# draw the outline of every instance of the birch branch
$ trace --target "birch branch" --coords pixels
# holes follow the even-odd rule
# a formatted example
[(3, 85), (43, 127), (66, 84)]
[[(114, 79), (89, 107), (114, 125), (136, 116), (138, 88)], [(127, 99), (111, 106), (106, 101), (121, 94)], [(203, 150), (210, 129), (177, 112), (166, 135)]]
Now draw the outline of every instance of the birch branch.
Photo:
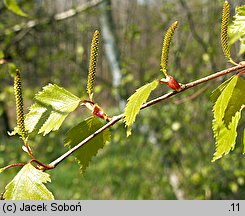
[[(200, 84), (204, 83), (208, 81), (224, 75), (235, 72), (242, 69), (245, 69), (245, 64), (240, 64), (240, 65), (223, 70), (210, 75), (205, 77), (191, 82), (184, 85), (180, 91), (172, 91), (154, 99), (148, 102), (147, 102), (141, 106), (141, 110), (167, 99), (188, 89), (196, 86)], [(55, 160), (49, 164), (48, 165), (49, 169), (53, 169), (54, 168), (65, 159), (70, 155), (76, 151), (87, 143), (95, 137), (106, 129), (112, 126), (117, 122), (123, 119), (124, 115), (123, 113), (121, 114), (113, 117), (112, 120), (96, 131), (78, 144), (65, 153)]]

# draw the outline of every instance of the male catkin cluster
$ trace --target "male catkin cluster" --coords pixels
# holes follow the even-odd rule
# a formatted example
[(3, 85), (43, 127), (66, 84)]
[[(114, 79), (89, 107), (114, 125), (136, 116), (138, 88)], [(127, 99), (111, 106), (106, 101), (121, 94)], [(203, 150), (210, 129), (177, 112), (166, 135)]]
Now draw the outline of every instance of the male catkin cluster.
[(231, 58), (229, 46), (228, 29), (228, 27), (230, 19), (230, 6), (228, 2), (229, 1), (225, 1), (223, 7), (222, 17), (221, 30), (221, 42), (223, 51), (226, 57), (230, 60)]
[(21, 136), (23, 140), (24, 139), (26, 138), (26, 131), (24, 121), (24, 111), (23, 100), (22, 93), (21, 78), (19, 70), (16, 70), (16, 73), (14, 81), (14, 91), (16, 103), (16, 107), (17, 121), (18, 132)]
[(166, 76), (167, 65), (168, 63), (168, 59), (170, 44), (172, 39), (175, 31), (178, 25), (178, 22), (177, 21), (173, 23), (168, 29), (165, 35), (163, 42), (162, 51), (161, 62), (161, 66), (162, 70)]
[(90, 99), (92, 100), (93, 94), (94, 80), (95, 82), (96, 67), (98, 56), (99, 38), (99, 31), (96, 30), (94, 33), (91, 45), (90, 59), (89, 70), (88, 76), (87, 91), (88, 94)]

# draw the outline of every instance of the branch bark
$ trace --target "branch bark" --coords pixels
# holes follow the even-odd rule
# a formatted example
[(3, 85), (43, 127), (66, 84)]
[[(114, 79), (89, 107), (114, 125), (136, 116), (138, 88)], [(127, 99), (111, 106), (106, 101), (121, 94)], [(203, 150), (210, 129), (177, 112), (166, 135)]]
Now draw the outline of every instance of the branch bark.
[(209, 83), (207, 85), (202, 88), (198, 91), (191, 95), (185, 98), (178, 100), (174, 101), (173, 103), (177, 105), (184, 103), (188, 101), (194, 100), (196, 98), (209, 88), (209, 87), (213, 84)]
[[(188, 89), (196, 86), (203, 83), (221, 76), (238, 71), (238, 70), (245, 69), (245, 64), (243, 64), (223, 70), (210, 75), (183, 85), (182, 89), (179, 91), (172, 91), (154, 99), (148, 102), (147, 102), (141, 106), (141, 110), (167, 99)], [(123, 119), (124, 115), (123, 113), (121, 114), (113, 117), (111, 121), (106, 124), (81, 142), (71, 149), (49, 164), (50, 168), (51, 169), (55, 168), (55, 167), (70, 155), (76, 151), (106, 129), (112, 126), (117, 122), (122, 119)]]

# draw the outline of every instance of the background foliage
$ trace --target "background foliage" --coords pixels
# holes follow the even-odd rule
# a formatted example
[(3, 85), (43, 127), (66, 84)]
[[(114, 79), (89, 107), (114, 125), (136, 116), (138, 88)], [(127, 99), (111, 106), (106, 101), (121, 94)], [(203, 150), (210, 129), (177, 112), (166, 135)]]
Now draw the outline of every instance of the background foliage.
[[(212, 131), (212, 103), (209, 95), (226, 77), (190, 90), (180, 95), (141, 112), (133, 126), (134, 134), (127, 139), (124, 124), (115, 125), (112, 129), (111, 141), (104, 149), (99, 151), (99, 156), (93, 159), (84, 176), (78, 173), (79, 168), (72, 156), (50, 172), (52, 183), (46, 185), (54, 194), (56, 199), (223, 199), (242, 199), (245, 195), (245, 162), (242, 153), (242, 134), (244, 127), (244, 116), (238, 130), (237, 148), (230, 154), (215, 163), (211, 163), (215, 146)], [(112, 80), (113, 75), (107, 62), (102, 39), (97, 69), (96, 85), (94, 98), (111, 116), (119, 113), (118, 105), (129, 97), (136, 89), (159, 76), (162, 37), (169, 24), (176, 20), (181, 21), (173, 39), (173, 46), (170, 51), (169, 69), (182, 84), (229, 66), (223, 56), (219, 41), (220, 23), (223, 2), (207, 0), (190, 1), (180, 0), (140, 0), (126, 1), (112, 0), (112, 12), (117, 43), (120, 53), (121, 76), (120, 91), (120, 102), (116, 96)], [(69, 18), (59, 21), (50, 18), (56, 14), (86, 2), (82, 0), (48, 0), (34, 1), (20, 0), (19, 5), (29, 17), (20, 17), (13, 14), (0, 2), (0, 48), (7, 60), (16, 64), (22, 72), (26, 111), (33, 102), (34, 95), (46, 84), (54, 83), (64, 87), (76, 95), (86, 95), (86, 86), (91, 36), (95, 29), (100, 29), (102, 24), (100, 20), (104, 10), (97, 6)], [(16, 146), (20, 147), (21, 139), (14, 137), (8, 137), (6, 131), (10, 131), (15, 125), (15, 112), (13, 88), (13, 80), (7, 70), (12, 66), (0, 65), (0, 167), (12, 162), (25, 160), (25, 155), (20, 151), (16, 151)], [(89, 113), (80, 107), (75, 113), (68, 116), (60, 131), (51, 133), (45, 137), (39, 136), (31, 137), (31, 148), (38, 153), (41, 161), (48, 163), (67, 150), (63, 146), (65, 134), (70, 127), (80, 122)], [(1, 191), (17, 172), (18, 167), (0, 175), (0, 185)], [(20, 31), (14, 31), (13, 26), (30, 20), (39, 20), (40, 24), (32, 28), (25, 28)], [(243, 3), (242, 1), (230, 1), (233, 15), (235, 7)], [(164, 88), (152, 93), (151, 98), (163, 92), (168, 88)], [(240, 47), (236, 45), (232, 52), (236, 57)], [(190, 100), (191, 95), (201, 92), (196, 98)]]

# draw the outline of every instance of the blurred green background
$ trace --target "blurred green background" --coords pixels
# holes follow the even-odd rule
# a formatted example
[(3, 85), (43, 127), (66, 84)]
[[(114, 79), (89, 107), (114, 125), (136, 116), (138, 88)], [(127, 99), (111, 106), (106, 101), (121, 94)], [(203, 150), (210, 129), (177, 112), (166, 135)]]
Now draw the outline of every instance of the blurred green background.
[[(219, 40), (221, 14), (223, 1), (219, 0), (100, 0), (31, 0), (18, 0), (19, 6), (28, 14), (27, 18), (18, 16), (12, 13), (0, 1), (0, 49), (9, 63), (13, 63), (21, 70), (23, 79), (23, 90), (26, 114), (33, 100), (34, 95), (44, 86), (49, 83), (54, 83), (64, 87), (81, 98), (86, 98), (86, 86), (90, 46), (93, 33), (97, 28), (102, 32), (94, 98), (110, 116), (120, 114), (127, 99), (136, 89), (144, 84), (162, 76), (160, 70), (160, 60), (163, 35), (169, 25), (176, 20), (180, 22), (170, 50), (169, 73), (182, 83), (189, 82), (230, 66), (223, 56)], [(99, 151), (98, 157), (93, 158), (85, 174), (81, 175), (73, 156), (68, 158), (53, 170), (47, 171), (51, 175), (52, 183), (47, 185), (57, 199), (243, 199), (245, 195), (245, 163), (241, 135), (245, 125), (244, 116), (239, 126), (236, 150), (214, 163), (210, 163), (215, 149), (212, 131), (212, 104), (209, 98), (211, 93), (227, 76), (196, 87), (142, 111), (133, 127), (132, 136), (126, 138), (125, 126), (121, 122), (111, 127), (112, 141)], [(21, 140), (17, 137), (9, 137), (6, 131), (11, 131), (16, 124), (13, 88), (13, 79), (9, 72), (9, 64), (2, 64), (0, 68), (0, 167), (16, 162), (24, 162), (29, 160), (21, 149)], [(29, 141), (34, 152), (43, 163), (49, 163), (67, 150), (62, 144), (67, 130), (89, 116), (89, 112), (80, 107), (68, 117), (58, 132), (53, 132), (46, 136), (33, 135)], [(0, 191), (4, 192), (4, 188), (20, 168), (14, 168), (0, 174)], [(152, 93), (152, 98), (169, 91), (168, 87), (162, 86)], [(241, 0), (230, 0), (233, 16), (235, 7), (245, 3)], [(231, 51), (238, 61), (245, 58), (237, 55), (240, 46), (235, 45)], [(79, 11), (81, 4), (83, 9)]]

